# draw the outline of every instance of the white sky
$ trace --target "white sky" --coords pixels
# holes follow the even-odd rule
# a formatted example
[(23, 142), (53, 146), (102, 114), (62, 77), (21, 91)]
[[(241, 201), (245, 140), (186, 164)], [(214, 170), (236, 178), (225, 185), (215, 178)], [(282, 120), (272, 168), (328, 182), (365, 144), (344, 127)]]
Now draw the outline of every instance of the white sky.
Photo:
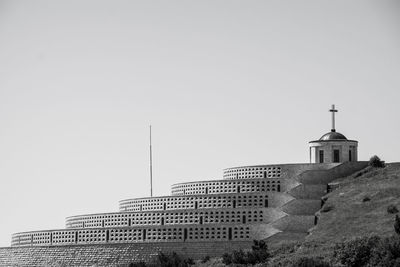
[(169, 195), (170, 184), (187, 181), (221, 178), (223, 168), (243, 165), (308, 162), (308, 141), (317, 139), (330, 129), (330, 105), (335, 103), (339, 111), (337, 115), (337, 130), (348, 137), (359, 141), (359, 158), (366, 161), (375, 153), (388, 162), (399, 161), (400, 104), (400, 1), (203, 1), (0, 1), (0, 246), (9, 246), (12, 232), (63, 228), (65, 217), (78, 214), (117, 211), (119, 199), (149, 196), (148, 125), (153, 125), (155, 195)]

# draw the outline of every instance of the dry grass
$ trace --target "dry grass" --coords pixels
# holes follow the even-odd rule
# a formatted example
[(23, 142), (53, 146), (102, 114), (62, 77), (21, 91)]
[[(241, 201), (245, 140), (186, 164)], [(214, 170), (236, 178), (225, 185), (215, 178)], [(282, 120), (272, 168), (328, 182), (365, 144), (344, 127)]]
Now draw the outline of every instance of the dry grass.
[[(390, 236), (393, 232), (393, 215), (387, 212), (388, 205), (400, 206), (400, 163), (395, 164), (389, 164), (385, 169), (373, 169), (369, 172), (359, 177), (355, 178), (351, 176), (341, 180), (339, 189), (327, 195), (329, 200), (324, 204), (336, 207), (329, 212), (320, 214), (320, 219), (318, 224), (308, 237), (306, 243), (314, 241), (325, 243), (339, 242), (361, 236), (376, 234), (380, 236)], [(369, 197), (369, 201), (364, 200)]]
[(400, 163), (388, 164), (386, 168), (380, 169), (368, 168), (363, 171), (361, 175), (357, 173), (351, 176), (334, 181), (340, 183), (339, 188), (327, 195), (326, 207), (335, 207), (327, 212), (321, 212), (317, 226), (313, 228), (303, 244), (293, 252), (284, 254), (286, 258), (290, 257), (297, 258), (303, 256), (314, 257), (331, 258), (334, 244), (359, 237), (377, 235), (382, 237), (392, 235), (394, 232), (393, 224), (395, 215), (388, 212), (387, 209), (390, 205), (400, 207)]

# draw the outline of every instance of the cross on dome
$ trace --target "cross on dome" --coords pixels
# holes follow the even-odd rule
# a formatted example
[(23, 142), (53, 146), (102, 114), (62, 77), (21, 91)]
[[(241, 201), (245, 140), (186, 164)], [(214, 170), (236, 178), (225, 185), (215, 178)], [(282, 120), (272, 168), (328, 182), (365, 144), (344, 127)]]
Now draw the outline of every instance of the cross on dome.
[(332, 127), (331, 131), (333, 132), (337, 131), (335, 129), (335, 113), (339, 111), (336, 109), (335, 110), (335, 105), (333, 104), (331, 109), (328, 111), (332, 112)]

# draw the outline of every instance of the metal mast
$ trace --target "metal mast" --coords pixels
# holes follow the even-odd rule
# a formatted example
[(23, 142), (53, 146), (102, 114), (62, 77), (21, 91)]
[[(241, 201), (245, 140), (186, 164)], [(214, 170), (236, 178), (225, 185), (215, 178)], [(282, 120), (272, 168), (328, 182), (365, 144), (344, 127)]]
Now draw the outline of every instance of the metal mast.
[(152, 177), (152, 140), (151, 129), (151, 125), (149, 126), (150, 132), (150, 195), (152, 198), (153, 194)]

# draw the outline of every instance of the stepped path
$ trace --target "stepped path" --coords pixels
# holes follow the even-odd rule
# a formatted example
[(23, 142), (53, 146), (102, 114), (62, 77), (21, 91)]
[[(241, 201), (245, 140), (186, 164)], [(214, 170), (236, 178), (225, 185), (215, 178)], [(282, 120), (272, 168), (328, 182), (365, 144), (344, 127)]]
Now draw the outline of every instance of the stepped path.
[(185, 256), (197, 259), (207, 256), (217, 256), (232, 249), (249, 248), (253, 239), (275, 240), (303, 238), (315, 223), (315, 213), (321, 208), (321, 198), (327, 191), (327, 184), (337, 178), (346, 176), (365, 167), (367, 162), (350, 162), (339, 164), (293, 164), (248, 166), (225, 169), (223, 179), (176, 184), (172, 186), (171, 195), (151, 198), (127, 199), (119, 202), (119, 212), (89, 214), (73, 216), (66, 219), (66, 227), (62, 229), (16, 233), (12, 235), (11, 248), (0, 248), (0, 266), (39, 266), (63, 264), (70, 266), (115, 266), (141, 260), (150, 261), (159, 251), (168, 252), (175, 251)]

